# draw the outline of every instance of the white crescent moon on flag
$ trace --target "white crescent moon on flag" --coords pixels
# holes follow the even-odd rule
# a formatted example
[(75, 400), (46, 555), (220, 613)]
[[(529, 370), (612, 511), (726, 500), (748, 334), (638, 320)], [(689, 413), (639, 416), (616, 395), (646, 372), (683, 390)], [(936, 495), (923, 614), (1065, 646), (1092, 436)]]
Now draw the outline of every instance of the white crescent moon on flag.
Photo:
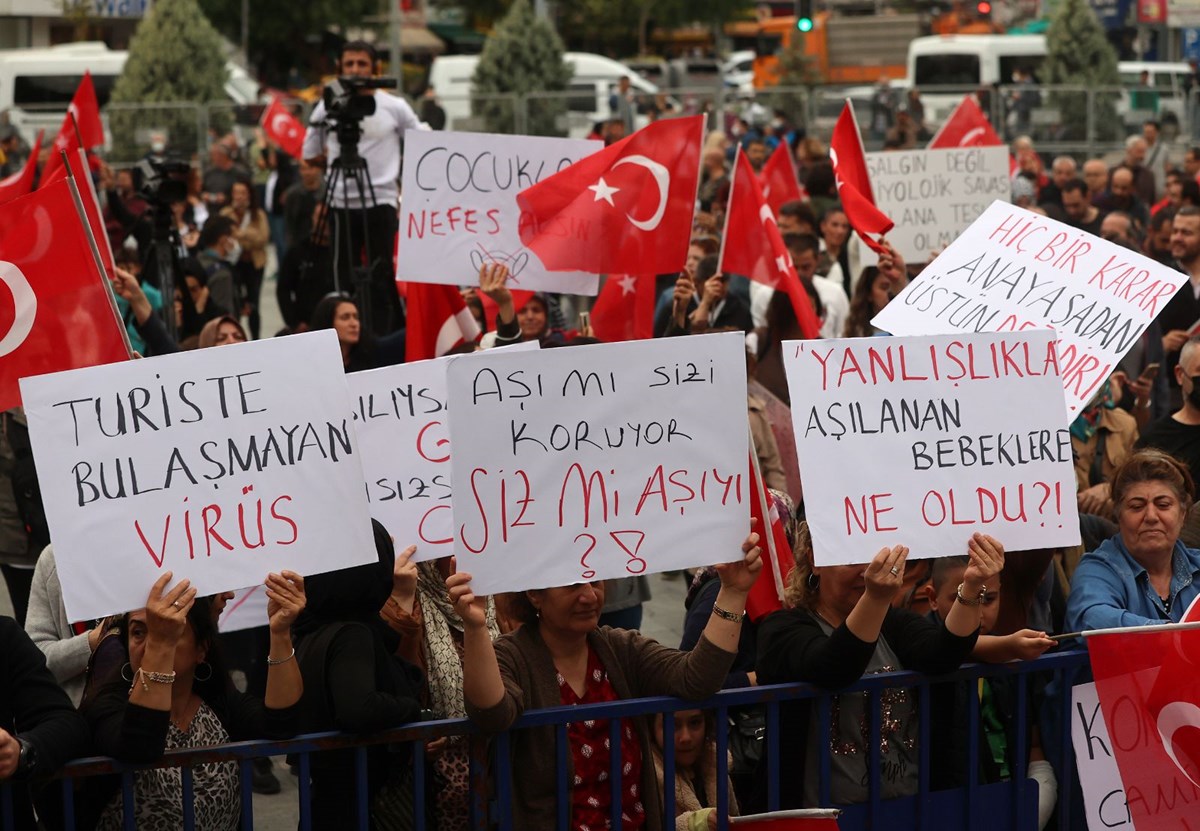
[(773, 225), (776, 221), (769, 205), (764, 204), (760, 210), (759, 217), (762, 224), (764, 225), (771, 221)]
[(659, 203), (655, 212), (649, 219), (643, 220), (635, 219), (631, 214), (627, 214), (627, 218), (632, 225), (644, 231), (652, 231), (659, 225), (665, 213), (669, 191), (670, 175), (665, 166), (643, 155), (633, 155), (621, 159), (613, 165), (614, 169), (624, 164), (634, 164), (644, 167), (653, 177), (659, 190)]
[[(281, 113), (276, 113), (271, 120), (271, 130), (280, 135), (286, 136), (290, 134), (290, 121), (286, 115)], [(279, 123), (282, 118), (282, 125)]]
[(984, 133), (984, 127), (975, 127), (966, 133), (962, 138), (959, 145), (961, 147), (973, 146), (972, 142)]
[(15, 311), (14, 320), (9, 330), (0, 341), (0, 356), (5, 356), (16, 350), (25, 340), (33, 328), (37, 306), (36, 295), (26, 277), (16, 265), (10, 262), (0, 261), (0, 279), (9, 289), (13, 296)]
[(1200, 782), (1192, 778), (1178, 758), (1174, 750), (1173, 737), (1178, 730), (1187, 727), (1200, 728), (1200, 706), (1187, 702), (1176, 701), (1165, 706), (1159, 713), (1157, 720), (1157, 728), (1165, 750), (1171, 759), (1185, 776), (1196, 785), (1200, 787)]

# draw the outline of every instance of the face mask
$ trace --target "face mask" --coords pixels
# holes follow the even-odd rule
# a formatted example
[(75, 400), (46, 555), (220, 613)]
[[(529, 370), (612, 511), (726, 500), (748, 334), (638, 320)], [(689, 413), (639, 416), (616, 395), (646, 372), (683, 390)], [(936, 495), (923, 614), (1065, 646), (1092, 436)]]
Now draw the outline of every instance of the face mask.
[(232, 244), (232, 246), (228, 253), (224, 257), (225, 261), (231, 264), (235, 264), (240, 260), (242, 253), (242, 248), (239, 242), (235, 240)]
[(151, 149), (153, 153), (159, 154), (163, 153), (166, 148), (165, 142), (156, 140), (151, 142)]
[(1200, 375), (1191, 376), (1192, 386), (1192, 391), (1187, 395), (1188, 400), (1195, 408), (1200, 409)]

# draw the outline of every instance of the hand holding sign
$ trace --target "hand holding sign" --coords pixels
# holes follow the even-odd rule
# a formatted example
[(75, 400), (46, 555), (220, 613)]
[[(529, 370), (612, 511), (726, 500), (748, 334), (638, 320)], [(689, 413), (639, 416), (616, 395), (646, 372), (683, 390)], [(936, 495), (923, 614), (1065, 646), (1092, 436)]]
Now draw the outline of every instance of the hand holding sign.
[(129, 635), (131, 652), (136, 642), (143, 641), (145, 650), (151, 650), (157, 647), (173, 652), (187, 624), (187, 616), (194, 603), (197, 593), (196, 588), (185, 578), (169, 590), (165, 588), (174, 576), (169, 570), (161, 575), (152, 586), (147, 599), (145, 609), (146, 618), (144, 631), (139, 636), (138, 627), (131, 625)]
[(909, 551), (908, 546), (899, 545), (882, 549), (868, 565), (864, 574), (866, 595), (874, 600), (889, 606), (903, 584), (905, 565)]
[(745, 594), (749, 592), (763, 566), (761, 555), (761, 549), (758, 545), (760, 539), (759, 534), (751, 532), (742, 545), (743, 560), (727, 563), (719, 564), (715, 566), (723, 589)]
[(964, 574), (963, 583), (964, 595), (968, 597), (977, 595), (986, 589), (986, 583), (1000, 573), (1004, 562), (1004, 547), (997, 539), (985, 534), (975, 532), (968, 544), (969, 564)]
[(417, 589), (418, 572), (416, 563), (413, 559), (418, 547), (411, 544), (395, 558), (393, 573), (393, 586), (391, 594), (391, 599), (401, 610), (408, 614), (413, 612)]
[(267, 611), (269, 628), (272, 635), (289, 635), (291, 627), (306, 606), (306, 597), (303, 577), (294, 571), (285, 570), (278, 574), (272, 573), (268, 575), (265, 583), (268, 602)]
[(486, 627), (486, 619), (487, 597), (482, 595), (476, 595), (471, 587), (472, 574), (454, 571), (446, 580), (451, 602), (456, 612), (463, 621), (466, 629), (479, 630)]

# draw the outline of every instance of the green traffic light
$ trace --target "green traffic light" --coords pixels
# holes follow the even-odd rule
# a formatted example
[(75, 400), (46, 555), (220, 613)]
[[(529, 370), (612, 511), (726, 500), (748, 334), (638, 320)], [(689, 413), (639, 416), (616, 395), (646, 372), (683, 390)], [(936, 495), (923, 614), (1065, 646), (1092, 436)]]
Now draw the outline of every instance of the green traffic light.
[(810, 32), (813, 28), (813, 21), (809, 18), (801, 18), (797, 20), (797, 27), (800, 32)]

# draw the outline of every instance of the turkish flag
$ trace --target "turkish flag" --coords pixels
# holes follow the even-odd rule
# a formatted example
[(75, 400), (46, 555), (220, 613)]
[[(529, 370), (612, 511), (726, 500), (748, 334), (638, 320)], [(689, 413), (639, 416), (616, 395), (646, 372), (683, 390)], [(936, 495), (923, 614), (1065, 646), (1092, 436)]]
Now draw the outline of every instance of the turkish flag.
[(8, 177), (0, 180), (0, 204), (10, 201), (32, 192), (37, 166), (38, 159), (44, 135), (43, 131), (39, 132), (31, 153), (22, 169)]
[(759, 534), (764, 563), (747, 597), (746, 611), (751, 620), (756, 622), (771, 612), (783, 608), (784, 593), (788, 577), (794, 565), (794, 555), (786, 535), (784, 518), (780, 516), (763, 478), (753, 447), (750, 454), (750, 519), (758, 521), (751, 527)]
[(865, 158), (861, 137), (852, 105), (847, 100), (835, 125), (830, 144), (830, 156), (834, 171), (839, 198), (848, 220), (863, 241), (878, 254), (885, 250), (873, 236), (882, 236), (894, 227), (894, 223), (876, 207)]
[(463, 343), (475, 341), (481, 335), (478, 326), (456, 286), (410, 282), (406, 289), (407, 308), (406, 361), (410, 362), (440, 357)]
[(124, 330), (117, 318), (109, 284), (99, 274), (67, 181), (63, 180), (41, 188), (31, 194), (0, 206), (0, 279), (8, 290), (0, 293), (0, 410), (20, 405), (19, 378), (120, 361), (129, 359)]
[(85, 73), (76, 91), (55, 139), (50, 157), (42, 173), (40, 184), (47, 184), (65, 175), (62, 165), (60, 151), (73, 152), (81, 147), (86, 150), (104, 144), (104, 132), (93, 82), (89, 71)]
[(302, 147), (305, 134), (305, 130), (300, 121), (287, 110), (278, 98), (273, 98), (270, 104), (263, 114), (261, 125), (267, 137), (274, 142), (291, 157), (299, 160), (302, 156)]
[(838, 817), (840, 813), (837, 809), (803, 809), (799, 810), (788, 810), (730, 818), (729, 826), (737, 831), (838, 831)]
[[(1200, 787), (1200, 629), (1165, 626), (1161, 627), (1138, 627), (1088, 635), (1087, 644), (1098, 694), (1135, 827), (1139, 829), (1182, 828), (1195, 818), (1194, 800), (1161, 799), (1155, 795), (1189, 793)], [(1185, 618), (1194, 615), (1195, 603)]]
[(967, 94), (928, 144), (928, 149), (985, 146), (998, 146), (1004, 143), (996, 133), (980, 108), (972, 95)]
[(795, 271), (770, 207), (766, 204), (759, 181), (743, 152), (738, 148), (726, 216), (726, 224), (722, 239), (719, 268), (723, 273), (743, 275), (755, 281), (786, 292), (790, 300), (804, 339), (818, 339), (821, 325), (810, 300)]
[(699, 179), (699, 157), (703, 131), (703, 116), (660, 120), (520, 192), (516, 198), (520, 209), (519, 232), (523, 244), (534, 252), (548, 270), (596, 273), (674, 273), (685, 264)]
[(596, 337), (604, 342), (615, 342), (652, 338), (656, 297), (656, 276), (651, 274), (637, 276), (613, 274), (609, 275), (591, 312), (591, 325)]
[(774, 215), (778, 216), (780, 207), (785, 203), (806, 198), (806, 194), (799, 180), (789, 145), (781, 141), (764, 166), (761, 177), (761, 181), (764, 197)]

